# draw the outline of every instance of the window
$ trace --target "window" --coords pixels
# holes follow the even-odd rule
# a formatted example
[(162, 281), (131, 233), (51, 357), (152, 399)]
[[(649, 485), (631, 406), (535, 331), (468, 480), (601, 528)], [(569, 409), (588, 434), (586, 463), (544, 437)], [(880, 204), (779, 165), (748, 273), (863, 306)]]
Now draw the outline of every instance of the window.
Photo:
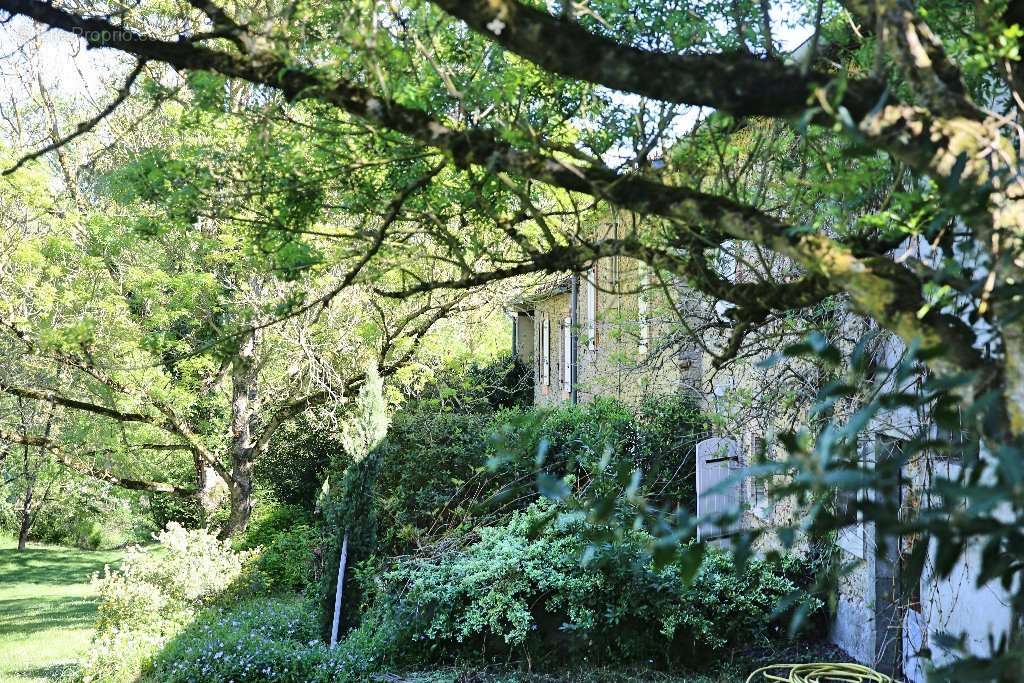
[[(764, 477), (756, 477), (751, 480), (752, 486), (752, 503), (755, 505), (767, 501), (767, 483)], [(754, 436), (752, 439), (750, 464), (756, 464), (763, 457), (767, 457), (765, 441), (762, 437)]]
[(563, 333), (563, 390), (567, 393), (571, 391), (572, 377), (572, 334), (571, 319), (567, 316), (563, 321), (562, 325)]
[(588, 347), (591, 351), (595, 350), (597, 346), (597, 325), (598, 269), (596, 263), (591, 269), (589, 278), (587, 280), (587, 319)]
[(545, 386), (550, 386), (550, 322), (547, 316), (542, 319), (541, 342), (541, 383)]

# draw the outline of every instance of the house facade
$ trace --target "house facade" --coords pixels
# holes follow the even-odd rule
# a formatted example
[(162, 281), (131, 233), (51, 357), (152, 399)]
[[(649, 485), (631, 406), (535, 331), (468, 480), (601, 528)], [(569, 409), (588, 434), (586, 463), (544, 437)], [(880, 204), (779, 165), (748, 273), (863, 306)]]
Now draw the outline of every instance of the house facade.
[[(539, 406), (589, 401), (601, 395), (635, 403), (647, 397), (685, 392), (693, 395), (707, 412), (743, 411), (727, 398), (771, 381), (749, 369), (722, 373), (713, 370), (712, 358), (686, 336), (675, 333), (686, 323), (680, 302), (688, 297), (685, 286), (653, 281), (642, 264), (625, 259), (607, 257), (582, 274), (567, 276), (519, 301), (513, 311), (515, 352), (534, 369), (534, 403)], [(854, 567), (841, 578), (830, 638), (857, 661), (912, 683), (924, 683), (930, 665), (942, 665), (957, 656), (934, 643), (934, 633), (967, 633), (967, 647), (980, 655), (1008, 629), (1007, 595), (998, 586), (975, 586), (980, 560), (977, 549), (970, 549), (949, 578), (940, 580), (925, 571), (917, 587), (903, 589), (899, 571), (909, 552), (909, 540), (881, 540), (870, 523), (861, 523), (841, 531), (836, 541), (840, 564)], [(727, 493), (707, 491), (717, 482), (764, 454), (773, 456), (777, 416), (748, 414), (730, 416), (737, 433), (716, 435), (697, 449), (698, 515), (730, 506), (743, 510), (738, 527), (778, 527), (798, 522), (801, 511), (794, 501), (770, 499), (762, 481), (746, 480)], [(928, 421), (928, 416), (897, 411), (881, 416), (860, 448), (865, 465), (898, 455), (902, 443)], [(916, 462), (904, 467), (901, 504), (918, 505), (936, 476), (955, 476), (957, 462)], [(882, 362), (891, 362), (903, 351), (898, 339), (881, 348)], [(736, 530), (700, 527), (708, 539)], [(771, 534), (765, 536), (758, 551), (772, 550)]]
[[(515, 353), (534, 369), (534, 405), (586, 402), (599, 396), (612, 397), (635, 404), (647, 397), (686, 392), (697, 395), (702, 374), (702, 355), (698, 348), (669, 343), (665, 332), (678, 323), (666, 296), (651, 287), (642, 264), (623, 257), (609, 257), (596, 263), (584, 274), (567, 276), (519, 301), (513, 311)], [(673, 287), (681, 295), (682, 288)]]

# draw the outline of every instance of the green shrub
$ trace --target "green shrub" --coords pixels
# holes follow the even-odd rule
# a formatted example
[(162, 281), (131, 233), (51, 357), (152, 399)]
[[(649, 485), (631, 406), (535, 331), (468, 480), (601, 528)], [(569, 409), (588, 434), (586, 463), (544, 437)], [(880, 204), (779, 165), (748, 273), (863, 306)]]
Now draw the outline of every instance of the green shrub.
[(406, 396), (421, 406), (437, 412), (484, 413), (505, 409), (528, 409), (533, 401), (533, 369), (518, 357), (508, 354), (483, 363), (475, 360), (468, 363), (459, 358), (450, 366), (439, 371), (427, 382), (415, 389), (407, 389)]
[(484, 414), (439, 413), (417, 404), (395, 414), (388, 439), (382, 447), (383, 455), (377, 489), (377, 500), (380, 534), (377, 551), (384, 556), (405, 554), (445, 533), (458, 533), (459, 527), (469, 525), (475, 517), (486, 514), (482, 502), (501, 488), (504, 481), (485, 470), (489, 447), (488, 436), (494, 429), (494, 415)]
[[(141, 514), (137, 496), (99, 482), (82, 478), (76, 481), (74, 486), (60, 490), (44, 505), (38, 510), (30, 532), (30, 540), (51, 544), (90, 549), (108, 548), (143, 538), (152, 530), (148, 520)], [(19, 514), (14, 521), (13, 532), (17, 531), (21, 519)]]
[[(478, 541), (462, 550), (402, 562), (382, 576), (370, 620), (391, 639), (385, 652), (397, 663), (415, 665), (459, 657), (503, 658), (525, 649), (534, 661), (555, 656), (559, 662), (616, 663), (652, 661), (661, 666), (690, 665), (732, 646), (765, 644), (784, 635), (786, 616), (775, 609), (800, 587), (789, 578), (795, 559), (776, 563), (756, 559), (739, 571), (725, 553), (712, 552), (690, 584), (684, 580), (681, 567), (673, 564), (656, 571), (648, 553), (652, 538), (635, 532), (616, 542), (592, 546), (579, 522), (563, 520), (544, 526), (554, 510), (543, 502), (511, 517), (506, 525), (481, 529)], [(821, 609), (821, 601), (805, 594), (795, 602), (813, 613)]]
[(708, 421), (691, 398), (686, 395), (645, 400), (639, 407), (636, 414), (636, 464), (642, 472), (649, 500), (656, 506), (671, 509), (677, 506), (695, 513), (696, 507), (695, 470), (696, 460), (696, 444), (710, 434)]
[(99, 594), (97, 632), (82, 664), (81, 675), (83, 681), (130, 681), (135, 679), (140, 669), (159, 646), (191, 620), (198, 611), (211, 604), (238, 579), (247, 555), (233, 552), (228, 542), (219, 540), (207, 530), (188, 531), (173, 522), (156, 537), (160, 547), (151, 551), (136, 547), (129, 549), (119, 569), (105, 568), (104, 576), (94, 575), (93, 582)]
[(272, 538), (268, 544), (257, 549), (253, 558), (248, 564), (246, 582), (252, 584), (267, 593), (302, 592), (319, 581), (322, 574), (322, 567), (317, 561), (317, 552), (322, 545), (320, 533), (308, 525), (302, 524), (280, 532)]
[(381, 659), (376, 653), (380, 643), (371, 637), (365, 623), (335, 649), (328, 649), (318, 638), (317, 609), (310, 604), (293, 600), (271, 598), (245, 601), (231, 608), (212, 608), (205, 611), (191, 624), (166, 644), (148, 667), (144, 680), (162, 683), (191, 683), (200, 682), (345, 683), (356, 680), (366, 680), (371, 673), (378, 670)]
[(280, 504), (298, 506), (310, 513), (314, 510), (320, 487), (332, 465), (344, 467), (351, 462), (332, 420), (316, 411), (311, 412), (285, 424), (275, 432), (270, 449), (255, 462), (253, 474), (254, 484), (259, 490), (269, 492), (272, 498)]
[(312, 516), (309, 511), (297, 504), (267, 502), (256, 506), (254, 514), (244, 534), (240, 535), (234, 542), (237, 549), (248, 550), (261, 546), (269, 546), (278, 535), (300, 526), (309, 526), (312, 522)]
[(148, 509), (153, 525), (160, 530), (171, 524), (177, 524), (185, 528), (194, 529), (201, 528), (207, 523), (206, 516), (198, 500), (192, 496), (184, 497), (167, 494), (156, 493), (151, 496)]
[(336, 588), (340, 582), (343, 588), (338, 624), (342, 635), (359, 623), (362, 610), (362, 586), (352, 578), (352, 571), (342, 575), (339, 565), (344, 550), (348, 567), (357, 566), (372, 557), (377, 548), (378, 517), (376, 499), (376, 486), (384, 454), (381, 448), (387, 434), (390, 421), (383, 393), (383, 383), (375, 365), (370, 365), (354, 405), (352, 415), (341, 437), (352, 460), (342, 473), (339, 467), (333, 467), (333, 472), (341, 476), (325, 483), (320, 505), (325, 527), (323, 552), (324, 570), (319, 590), (322, 636), (325, 641), (331, 641), (336, 607)]
[[(393, 417), (378, 483), (378, 503), (381, 533), (379, 552), (385, 556), (408, 554), (446, 535), (462, 535), (478, 525), (497, 522), (503, 514), (522, 509), (538, 498), (538, 474), (559, 478), (570, 474), (577, 489), (587, 488), (590, 495), (598, 495), (597, 487), (621, 488), (637, 469), (642, 475), (642, 491), (653, 505), (670, 509), (679, 506), (695, 512), (695, 443), (705, 434), (706, 420), (686, 397), (664, 397), (635, 409), (615, 400), (601, 399), (576, 406), (463, 414), (435, 410), (429, 403), (411, 403)], [(537, 457), (542, 443), (544, 457), (539, 466)]]

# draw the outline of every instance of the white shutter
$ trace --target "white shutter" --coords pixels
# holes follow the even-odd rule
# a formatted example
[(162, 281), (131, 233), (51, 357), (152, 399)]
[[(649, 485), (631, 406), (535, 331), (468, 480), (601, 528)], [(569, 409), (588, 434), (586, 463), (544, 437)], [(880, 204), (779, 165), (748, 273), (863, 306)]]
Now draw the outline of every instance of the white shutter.
[(712, 437), (699, 442), (696, 447), (697, 466), (696, 477), (698, 528), (698, 540), (715, 538), (731, 533), (734, 529), (722, 527), (712, 521), (704, 521), (705, 517), (719, 514), (731, 510), (738, 510), (740, 498), (740, 482), (735, 482), (726, 488), (710, 492), (712, 488), (718, 487), (721, 482), (736, 472), (739, 467), (739, 448), (735, 440)]
[(569, 392), (571, 389), (572, 374), (571, 359), (572, 332), (571, 327), (571, 319), (567, 317), (563, 320), (563, 385), (564, 391)]
[(550, 322), (546, 315), (542, 322), (542, 333), (541, 337), (542, 353), (542, 384), (550, 387)]
[(597, 331), (597, 306), (598, 286), (597, 284), (598, 272), (596, 264), (591, 268), (590, 275), (587, 281), (587, 313), (588, 333), (589, 337), (588, 344), (588, 348), (592, 351), (596, 349)]

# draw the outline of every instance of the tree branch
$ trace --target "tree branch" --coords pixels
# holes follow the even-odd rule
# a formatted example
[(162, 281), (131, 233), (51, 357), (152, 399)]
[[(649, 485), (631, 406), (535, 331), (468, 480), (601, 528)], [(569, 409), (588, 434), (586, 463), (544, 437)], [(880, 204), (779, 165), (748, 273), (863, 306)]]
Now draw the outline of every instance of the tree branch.
[[(313, 98), (444, 151), (460, 168), (475, 164), (531, 178), (553, 186), (598, 197), (631, 211), (674, 219), (690, 231), (680, 237), (680, 244), (690, 244), (696, 231), (717, 244), (723, 235), (756, 243), (784, 255), (850, 294), (854, 307), (907, 340), (921, 339), (926, 349), (950, 343), (961, 367), (978, 365), (979, 359), (972, 347), (974, 334), (936, 313), (920, 318), (916, 315), (923, 302), (919, 283), (907, 269), (883, 257), (857, 258), (850, 249), (823, 234), (795, 230), (765, 213), (721, 197), (682, 187), (674, 187), (633, 174), (620, 174), (603, 166), (577, 166), (568, 161), (514, 148), (490, 130), (479, 128), (457, 130), (437, 120), (424, 111), (381, 98), (362, 87), (329, 74), (287, 63), (269, 51), (240, 56), (198, 45), (191, 40), (167, 41), (148, 37), (101, 19), (81, 17), (37, 0), (0, 0), (0, 8), (83, 36), (91, 47), (108, 47), (184, 69), (207, 70), (276, 88), (291, 100)], [(903, 152), (905, 161), (914, 168), (936, 169), (929, 156), (914, 152), (921, 144), (930, 145), (928, 127), (900, 126), (905, 105), (889, 105), (873, 117), (878, 139)], [(860, 102), (849, 88), (844, 104), (851, 111), (860, 111), (875, 100), (876, 88), (869, 88), (872, 96)], [(780, 82), (772, 97), (784, 100), (785, 84)], [(493, 0), (503, 7), (521, 8), (511, 0)], [(895, 109), (900, 120), (893, 122), (887, 116)], [(701, 61), (702, 68), (713, 68), (713, 63)], [(480, 7), (480, 0), (476, 0), (465, 7)], [(760, 80), (758, 89), (772, 91)], [(535, 13), (516, 16), (537, 19)], [(869, 136), (873, 129), (861, 127)]]
[(72, 133), (20, 158), (16, 163), (2, 172), (0, 176), (11, 175), (27, 163), (63, 146), (91, 130), (112, 113), (126, 100), (130, 93), (132, 86), (144, 69), (145, 60), (140, 60), (129, 74), (124, 84), (118, 91), (113, 101), (109, 104), (95, 116), (78, 124), (77, 128)]
[(187, 497), (196, 495), (199, 490), (181, 487), (169, 483), (120, 477), (111, 473), (104, 469), (100, 469), (79, 461), (65, 451), (55, 442), (46, 438), (19, 434), (5, 430), (0, 426), (0, 439), (30, 447), (37, 447), (51, 453), (59, 463), (80, 474), (113, 484), (119, 487), (131, 490), (165, 493), (177, 496)]
[[(776, 59), (763, 59), (744, 51), (721, 54), (676, 54), (636, 48), (593, 33), (578, 24), (529, 6), (517, 0), (429, 0), (433, 4), (466, 23), (471, 29), (550, 72), (666, 102), (711, 107), (740, 115), (791, 116), (804, 110), (811, 91), (828, 83), (832, 78), (827, 74), (810, 72), (805, 75), (799, 67), (787, 65)], [(852, 81), (843, 102), (849, 110), (862, 114), (869, 110), (883, 90), (878, 84), (867, 81)]]
[(159, 426), (159, 420), (147, 414), (120, 411), (116, 409), (63, 396), (51, 390), (45, 390), (12, 386), (0, 382), (0, 391), (11, 395), (34, 400), (50, 402), (65, 407), (88, 412), (110, 418), (120, 422), (138, 422), (152, 424)]

